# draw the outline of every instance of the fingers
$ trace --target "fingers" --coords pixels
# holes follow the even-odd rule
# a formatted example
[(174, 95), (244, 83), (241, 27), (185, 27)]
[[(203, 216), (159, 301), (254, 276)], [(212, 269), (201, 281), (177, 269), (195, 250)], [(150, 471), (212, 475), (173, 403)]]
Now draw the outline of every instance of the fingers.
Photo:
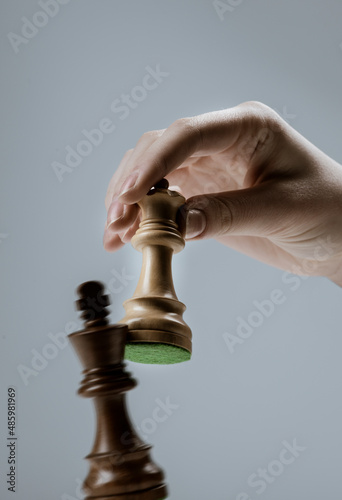
[(134, 203), (140, 200), (154, 184), (171, 172), (184, 162), (187, 158), (200, 149), (202, 141), (202, 133), (195, 120), (190, 118), (176, 121), (156, 140), (137, 159), (134, 165), (130, 164), (131, 171), (129, 183), (125, 185), (123, 190), (119, 194), (120, 201), (127, 203)]
[[(117, 170), (111, 180), (106, 195), (105, 204), (107, 211), (107, 220), (104, 237), (104, 245), (106, 250), (113, 251), (120, 248), (125, 242), (129, 241), (134, 233), (132, 228), (137, 218), (139, 209), (136, 205), (129, 205), (122, 203), (116, 199), (115, 194), (118, 190), (118, 179), (123, 176), (127, 165), (129, 161), (134, 163), (134, 159), (151, 145), (163, 132), (158, 130), (143, 135), (138, 142), (135, 148), (126, 152)], [(125, 179), (121, 189), (125, 190), (125, 185), (129, 185), (130, 179), (129, 174)]]
[(106, 229), (114, 232), (118, 232), (122, 231), (126, 229), (136, 220), (138, 213), (139, 209), (137, 205), (127, 205), (123, 204), (118, 201), (114, 201), (110, 206), (108, 211), (107, 218), (107, 225)]
[(103, 243), (104, 249), (107, 251), (112, 252), (120, 249), (124, 244), (121, 239), (119, 235), (108, 231), (104, 231)]
[(139, 226), (140, 219), (139, 214), (132, 224), (117, 232), (106, 228), (104, 234), (103, 243), (105, 250), (112, 252), (117, 250), (121, 248), (125, 243), (128, 243), (136, 232)]
[(133, 151), (133, 149), (131, 149), (126, 152), (121, 161), (116, 171), (112, 177), (108, 187), (105, 199), (105, 205), (107, 212), (109, 208), (109, 207), (113, 200), (113, 196), (116, 188), (117, 186), (118, 179), (120, 179), (120, 176), (124, 175), (124, 171), (129, 159), (132, 155)]
[[(260, 129), (265, 131), (266, 116), (271, 120), (270, 116), (276, 114), (266, 106), (256, 103), (248, 103), (234, 108), (208, 113), (190, 118), (184, 118), (176, 121), (165, 130), (149, 132), (143, 135), (134, 149), (127, 152), (112, 179), (107, 193), (106, 204), (108, 212), (106, 232), (110, 231), (115, 234), (106, 234), (105, 239), (107, 246), (116, 246), (120, 242), (113, 236), (119, 232), (127, 231), (130, 225), (137, 215), (135, 209), (128, 209), (140, 200), (155, 183), (175, 170), (190, 158), (202, 157), (224, 152), (230, 158), (227, 152), (232, 151), (231, 157), (238, 155), (246, 156), (247, 160), (252, 158), (256, 151), (267, 142), (267, 133), (260, 136)], [(187, 226), (192, 228), (198, 235), (200, 231), (206, 237), (222, 229), (215, 229), (210, 220), (206, 220), (206, 228), (200, 215), (195, 212), (189, 212), (192, 222)], [(208, 212), (207, 217), (211, 218)]]
[(177, 168), (191, 156), (205, 156), (233, 150), (233, 155), (245, 156), (247, 161), (252, 158), (254, 154), (270, 144), (269, 137), (274, 136), (273, 132), (276, 128), (275, 122), (278, 115), (266, 106), (258, 103), (247, 103), (237, 107), (205, 114), (189, 118), (184, 118), (176, 121), (151, 141), (150, 145), (140, 154), (136, 154), (128, 160), (125, 170), (125, 178), (122, 184), (118, 183), (114, 195), (119, 197), (120, 201), (129, 204), (135, 203), (141, 199), (155, 183)]
[(134, 174), (132, 175), (130, 165), (135, 165), (136, 161), (157, 138), (161, 136), (164, 130), (156, 130), (143, 134), (137, 143), (134, 149), (129, 150), (124, 156), (110, 182), (106, 197), (106, 205), (107, 211), (110, 204), (118, 195), (123, 193), (126, 189), (130, 187), (132, 177), (134, 182)]
[(214, 237), (221, 237), (230, 235), (268, 237), (275, 233), (280, 234), (291, 222), (291, 218), (295, 214), (294, 205), (288, 195), (288, 191), (279, 184), (271, 181), (255, 187), (222, 193), (197, 196), (190, 198), (181, 210), (180, 216), (185, 222), (185, 239), (200, 239)]
[(125, 205), (115, 200), (110, 206), (107, 217), (107, 222), (104, 234), (103, 244), (106, 250), (111, 251), (117, 250), (125, 243), (129, 241), (134, 234), (139, 224), (139, 207), (136, 205)]

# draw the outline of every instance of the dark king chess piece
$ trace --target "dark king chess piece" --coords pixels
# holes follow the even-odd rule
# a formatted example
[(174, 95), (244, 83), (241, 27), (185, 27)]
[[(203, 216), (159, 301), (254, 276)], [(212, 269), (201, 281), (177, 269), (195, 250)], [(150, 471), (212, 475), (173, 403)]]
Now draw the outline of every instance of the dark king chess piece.
[(125, 369), (123, 359), (128, 329), (127, 325), (121, 324), (109, 325), (107, 320), (109, 300), (100, 282), (86, 282), (79, 286), (77, 291), (80, 298), (76, 303), (78, 309), (82, 311), (81, 317), (84, 321), (84, 329), (68, 336), (84, 367), (82, 381), (78, 392), (81, 396), (94, 398), (97, 422), (96, 434), (92, 450), (86, 458), (90, 463), (90, 469), (83, 485), (83, 490), (86, 495), (86, 500), (160, 500), (167, 498), (167, 491), (162, 470), (151, 460), (150, 453), (151, 446), (144, 443), (135, 432), (130, 421), (126, 406), (126, 392), (136, 386), (136, 382)]

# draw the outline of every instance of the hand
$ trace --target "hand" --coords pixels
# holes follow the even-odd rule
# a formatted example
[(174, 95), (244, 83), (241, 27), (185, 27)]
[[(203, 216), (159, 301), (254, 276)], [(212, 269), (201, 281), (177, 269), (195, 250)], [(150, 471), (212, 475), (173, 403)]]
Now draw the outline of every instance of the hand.
[(178, 120), (165, 129), (145, 133), (134, 148), (126, 153), (109, 184), (105, 202), (108, 213), (103, 245), (107, 251), (116, 250), (131, 239), (139, 225), (139, 209), (136, 204), (158, 180), (164, 177), (188, 199), (181, 212), (186, 218), (186, 239), (199, 240), (205, 238), (213, 238), (228, 246), (269, 264), (299, 274), (326, 276), (342, 286), (342, 167), (289, 126), (277, 113), (261, 103), (249, 102), (236, 107)]

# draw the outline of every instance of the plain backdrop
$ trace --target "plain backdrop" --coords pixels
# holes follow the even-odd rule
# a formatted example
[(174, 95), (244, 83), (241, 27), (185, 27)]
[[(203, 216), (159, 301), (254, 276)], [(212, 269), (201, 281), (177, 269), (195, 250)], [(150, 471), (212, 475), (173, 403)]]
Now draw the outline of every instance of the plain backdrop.
[[(141, 255), (128, 245), (113, 255), (105, 252), (101, 243), (106, 216), (104, 198), (108, 182), (126, 150), (132, 147), (145, 131), (166, 127), (178, 118), (232, 106), (248, 100), (259, 100), (276, 109), (294, 128), (341, 163), (342, 3), (338, 0), (267, 1), (225, 0), (65, 1), (46, 14), (37, 0), (18, 0), (1, 4), (1, 180), (0, 207), (1, 345), (0, 442), (1, 498), (27, 500), (76, 500), (88, 466), (83, 457), (90, 451), (95, 427), (92, 403), (75, 395), (81, 378), (81, 365), (64, 337), (81, 324), (74, 308), (75, 289), (81, 282), (92, 279), (103, 281), (111, 294), (113, 323), (124, 317), (122, 302), (132, 296), (140, 273)], [(130, 414), (143, 439), (153, 445), (153, 457), (166, 473), (171, 499), (226, 500), (317, 500), (342, 497), (341, 469), (342, 465), (342, 363), (342, 289), (323, 278), (296, 279), (211, 241), (189, 243), (172, 261), (176, 293), (187, 306), (185, 317), (193, 332), (193, 354), (191, 362), (165, 367), (128, 363), (128, 369), (139, 381), (139, 386), (128, 395)], [(7, 387), (17, 388), (17, 492), (7, 491)], [(285, 299), (242, 341), (230, 350), (227, 344), (228, 334), (236, 336), (239, 322), (253, 320), (252, 311), (278, 289)], [(114, 128), (90, 151), (81, 141), (104, 120)], [(159, 400), (172, 402), (173, 410), (163, 422), (153, 424), (153, 412)], [(79, 166), (68, 167), (65, 155), (78, 147), (84, 148)], [(153, 89), (141, 90), (146, 73), (160, 71)], [(285, 465), (280, 461), (285, 444), (299, 447)], [(67, 167), (59, 179), (53, 167), (57, 162)], [(125, 94), (133, 105), (119, 112)], [(36, 369), (39, 355), (51, 357)], [(59, 339), (60, 347), (51, 348), (52, 337)]]

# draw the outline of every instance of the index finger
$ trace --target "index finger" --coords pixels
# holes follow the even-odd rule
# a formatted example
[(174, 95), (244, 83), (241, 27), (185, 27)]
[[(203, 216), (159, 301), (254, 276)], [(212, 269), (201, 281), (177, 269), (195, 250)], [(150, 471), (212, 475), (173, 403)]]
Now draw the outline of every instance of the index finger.
[(134, 164), (128, 162), (125, 171), (125, 183), (117, 195), (120, 202), (130, 204), (138, 202), (149, 190), (153, 185), (175, 169), (193, 155), (205, 155), (220, 152), (233, 144), (239, 136), (239, 123), (241, 124), (242, 111), (237, 112), (237, 108), (231, 108), (227, 110), (212, 112), (189, 118), (184, 118), (177, 120), (166, 129), (140, 157), (135, 159)]

